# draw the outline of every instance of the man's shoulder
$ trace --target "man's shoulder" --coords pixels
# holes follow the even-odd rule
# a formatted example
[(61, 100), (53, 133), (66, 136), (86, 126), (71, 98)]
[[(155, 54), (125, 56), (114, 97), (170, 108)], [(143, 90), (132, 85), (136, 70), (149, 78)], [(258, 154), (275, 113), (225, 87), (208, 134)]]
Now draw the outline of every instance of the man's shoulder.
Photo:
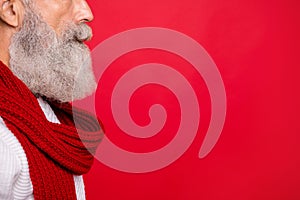
[(13, 145), (8, 134), (7, 130), (5, 129), (6, 127), (2, 120), (0, 120), (0, 172), (0, 183), (1, 187), (7, 187), (14, 182), (16, 178), (20, 172), (22, 167), (20, 158), (15, 150)]
[(17, 139), (6, 126), (2, 118), (0, 116), (0, 163), (1, 163), (0, 167), (0, 171), (2, 170), (1, 167), (5, 166), (3, 164), (5, 163), (6, 167), (7, 166), (13, 165), (10, 167), (15, 167), (16, 169), (20, 168), (21, 164), (20, 157), (22, 149), (18, 140)]
[(12, 146), (11, 147), (9, 143), (6, 142), (4, 138), (0, 136), (0, 171), (1, 177), (0, 179), (3, 178), (3, 174), (1, 173), (7, 172), (7, 175), (11, 174), (12, 171), (14, 175), (14, 173), (13, 171), (17, 172), (21, 170), (21, 164), (20, 159), (17, 154), (17, 153)]
[[(16, 184), (19, 180), (21, 175), (24, 168), (22, 164), (22, 147), (18, 145), (18, 141), (12, 133), (7, 128), (1, 117), (0, 118), (0, 197), (4, 199), (14, 199), (15, 187)], [(20, 187), (23, 192), (28, 190), (23, 190), (24, 187)], [(19, 186), (23, 186), (21, 183)]]
[(25, 152), (20, 143), (13, 133), (7, 128), (4, 122), (0, 116), (0, 199), (15, 199), (14, 194), (23, 199), (32, 199), (32, 192), (33, 188), (30, 180), (29, 169), (27, 160)]

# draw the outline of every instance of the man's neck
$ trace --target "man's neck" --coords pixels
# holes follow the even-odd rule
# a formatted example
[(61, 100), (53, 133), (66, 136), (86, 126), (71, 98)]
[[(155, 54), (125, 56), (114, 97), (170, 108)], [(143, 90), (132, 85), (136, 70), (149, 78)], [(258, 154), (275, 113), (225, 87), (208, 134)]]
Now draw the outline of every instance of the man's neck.
[(8, 67), (9, 67), (9, 62), (8, 59), (9, 61), (9, 56), (7, 57), (6, 55), (2, 55), (2, 53), (0, 50), (0, 61), (5, 65)]
[(13, 31), (10, 29), (6, 29), (0, 26), (0, 33), (1, 37), (0, 48), (0, 61), (2, 61), (5, 65), (9, 67), (9, 62), (10, 58), (9, 51), (10, 42), (13, 34)]

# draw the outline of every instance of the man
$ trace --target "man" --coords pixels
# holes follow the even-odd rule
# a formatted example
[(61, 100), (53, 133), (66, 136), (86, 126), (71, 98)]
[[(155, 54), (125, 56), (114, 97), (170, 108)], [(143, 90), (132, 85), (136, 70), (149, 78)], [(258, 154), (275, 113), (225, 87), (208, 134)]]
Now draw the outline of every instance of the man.
[[(72, 109), (68, 102), (85, 97), (93, 92), (96, 86), (91, 67), (91, 62), (89, 50), (83, 42), (91, 38), (91, 30), (85, 23), (92, 20), (93, 16), (86, 0), (0, 0), (0, 121), (0, 199), (85, 199), (84, 183), (81, 175), (89, 171), (93, 161), (92, 151), (94, 152), (101, 138), (102, 133), (97, 120), (82, 111)], [(81, 123), (75, 125), (74, 120)]]

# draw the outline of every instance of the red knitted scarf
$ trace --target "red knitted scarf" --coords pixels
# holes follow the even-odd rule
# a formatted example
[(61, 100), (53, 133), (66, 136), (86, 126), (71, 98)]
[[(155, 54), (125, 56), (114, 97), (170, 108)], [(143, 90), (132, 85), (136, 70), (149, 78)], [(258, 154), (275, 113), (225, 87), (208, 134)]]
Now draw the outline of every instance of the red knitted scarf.
[[(10, 69), (0, 61), (0, 115), (3, 119), (6, 125), (12, 132), (20, 142), (24, 150), (28, 160), (30, 176), (33, 187), (33, 193), (35, 200), (65, 199), (76, 200), (76, 194), (73, 177), (74, 174), (80, 175), (88, 172), (93, 162), (93, 155), (89, 152), (95, 152), (97, 146), (101, 140), (103, 134), (98, 122), (95, 118), (82, 111), (72, 109), (71, 105), (67, 103), (62, 104), (50, 102), (52, 108), (60, 121), (61, 124), (52, 123), (47, 120), (36, 98), (26, 86), (24, 83), (14, 76)], [(76, 128), (73, 120), (76, 116)]]

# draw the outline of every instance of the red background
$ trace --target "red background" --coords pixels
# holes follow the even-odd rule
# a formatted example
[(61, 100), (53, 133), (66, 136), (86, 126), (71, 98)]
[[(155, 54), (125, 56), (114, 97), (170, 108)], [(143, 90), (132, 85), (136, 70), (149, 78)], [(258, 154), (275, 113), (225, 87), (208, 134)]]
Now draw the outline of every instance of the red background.
[[(89, 44), (91, 49), (114, 34), (133, 28), (146, 27), (162, 27), (176, 30), (189, 36), (201, 44), (215, 61), (223, 78), (227, 96), (227, 115), (225, 125), (219, 141), (211, 153), (202, 160), (197, 157), (209, 121), (210, 105), (206, 87), (199, 86), (195, 90), (200, 100), (202, 116), (198, 135), (186, 153), (179, 159), (168, 167), (151, 173), (139, 174), (124, 173), (110, 168), (96, 160), (92, 169), (85, 177), (87, 196), (88, 200), (104, 199), (109, 200), (121, 199), (128, 200), (172, 199), (177, 200), (248, 200), (300, 200), (300, 157), (299, 96), (299, 67), (300, 3), (296, 0), (261, 1), (231, 0), (224, 1), (216, 0), (188, 0), (182, 1), (162, 0), (88, 0), (96, 18), (91, 24), (94, 31), (94, 38)], [(155, 50), (144, 50), (125, 55), (112, 64), (111, 70), (121, 66), (124, 71), (132, 65), (153, 61), (174, 65), (178, 68), (192, 68), (177, 56)], [(160, 147), (171, 139), (172, 135), (162, 136), (153, 142), (143, 146), (135, 141), (124, 142), (125, 137), (107, 130), (108, 137), (116, 138), (123, 148), (136, 151), (149, 151)], [(197, 77), (197, 84), (190, 70), (190, 83), (202, 85)], [(101, 105), (101, 97), (98, 93), (97, 103)], [(175, 118), (173, 126), (177, 127)], [(100, 114), (102, 118), (106, 115)]]

